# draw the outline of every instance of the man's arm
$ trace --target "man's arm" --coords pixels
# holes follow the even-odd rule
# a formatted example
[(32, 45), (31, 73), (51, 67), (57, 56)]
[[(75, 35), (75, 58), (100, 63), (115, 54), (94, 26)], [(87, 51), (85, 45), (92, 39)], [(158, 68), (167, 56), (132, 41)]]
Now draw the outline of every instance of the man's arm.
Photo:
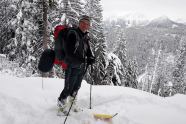
[(88, 48), (87, 52), (86, 56), (87, 54), (87, 57), (93, 57), (93, 55), (89, 44), (88, 43)]

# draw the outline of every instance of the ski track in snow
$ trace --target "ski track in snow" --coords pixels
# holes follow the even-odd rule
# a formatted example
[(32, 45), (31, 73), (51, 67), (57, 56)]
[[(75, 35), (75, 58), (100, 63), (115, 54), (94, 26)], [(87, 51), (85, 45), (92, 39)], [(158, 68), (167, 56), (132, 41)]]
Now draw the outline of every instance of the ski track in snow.
[[(82, 124), (86, 123), (95, 124), (185, 124), (186, 120), (186, 96), (182, 95), (177, 95), (173, 97), (165, 98), (161, 97), (138, 90), (130, 88), (121, 87), (115, 86), (92, 86), (92, 101), (91, 105), (92, 109), (89, 109), (90, 105), (90, 85), (83, 81), (82, 86), (79, 92), (77, 98), (78, 98), (77, 105), (84, 111), (76, 113), (71, 111), (69, 116), (65, 124)], [(66, 117), (57, 116), (57, 98), (63, 88), (63, 84), (64, 80), (60, 79), (52, 79), (48, 78), (43, 80), (43, 90), (42, 87), (42, 78), (19, 78), (0, 75), (0, 124), (63, 124)], [(113, 114), (118, 113), (118, 115), (109, 121), (95, 120), (92, 114)]]

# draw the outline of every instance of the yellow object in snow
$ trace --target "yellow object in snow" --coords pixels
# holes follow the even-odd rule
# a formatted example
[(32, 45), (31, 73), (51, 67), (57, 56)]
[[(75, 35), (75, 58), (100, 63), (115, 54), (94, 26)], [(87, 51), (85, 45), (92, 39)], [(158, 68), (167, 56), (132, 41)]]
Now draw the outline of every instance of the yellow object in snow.
[(117, 112), (116, 114), (112, 115), (105, 115), (97, 114), (93, 114), (94, 117), (103, 118), (112, 118), (118, 114)]

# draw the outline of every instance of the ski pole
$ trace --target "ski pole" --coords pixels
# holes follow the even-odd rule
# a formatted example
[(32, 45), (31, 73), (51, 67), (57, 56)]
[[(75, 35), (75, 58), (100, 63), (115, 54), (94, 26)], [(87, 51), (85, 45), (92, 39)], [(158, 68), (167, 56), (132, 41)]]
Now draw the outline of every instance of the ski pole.
[(93, 73), (92, 75), (93, 70), (93, 66), (91, 64), (91, 73), (92, 83), (90, 85), (90, 110), (91, 108), (91, 95), (93, 82)]
[(85, 75), (88, 68), (89, 64), (87, 64), (85, 69), (84, 74)]
[(91, 96), (92, 84), (90, 84), (90, 110), (91, 108)]
[(65, 124), (69, 114), (73, 104), (76, 97), (76, 95), (75, 95), (70, 107), (66, 117), (64, 123)]
[(43, 77), (42, 78), (42, 90), (44, 90), (44, 88)]

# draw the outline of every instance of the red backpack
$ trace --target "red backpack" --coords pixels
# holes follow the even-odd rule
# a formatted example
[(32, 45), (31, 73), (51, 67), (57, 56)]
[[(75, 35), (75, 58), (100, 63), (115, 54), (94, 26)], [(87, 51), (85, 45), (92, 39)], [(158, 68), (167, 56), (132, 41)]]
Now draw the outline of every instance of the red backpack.
[(78, 38), (76, 31), (75, 32), (75, 27), (69, 27), (69, 28), (65, 25), (58, 25), (60, 26), (56, 26), (54, 34), (55, 44), (54, 50), (55, 52), (55, 64), (59, 64), (62, 63), (62, 68), (66, 68), (66, 64), (64, 59), (66, 55), (64, 48), (67, 35), (69, 34), (69, 32), (73, 30)]

